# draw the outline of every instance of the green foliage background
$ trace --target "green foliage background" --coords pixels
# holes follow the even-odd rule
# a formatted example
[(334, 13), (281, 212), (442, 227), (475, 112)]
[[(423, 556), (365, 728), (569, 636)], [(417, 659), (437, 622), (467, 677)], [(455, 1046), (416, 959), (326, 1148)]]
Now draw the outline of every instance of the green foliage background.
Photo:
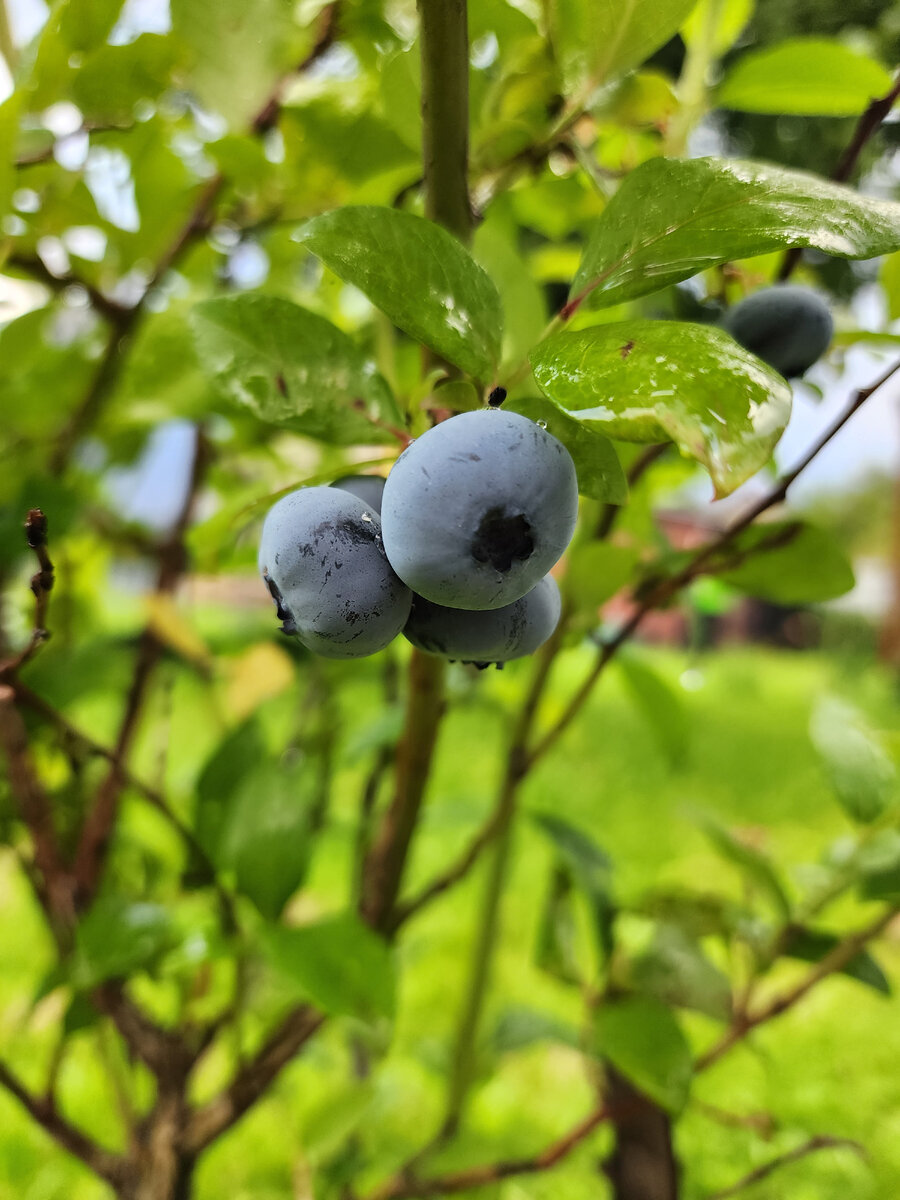
[[(832, 362), (856, 339), (871, 342), (875, 378), (897, 335), (857, 329), (846, 299), (861, 281), (879, 279), (887, 311), (897, 317), (900, 212), (883, 181), (895, 125), (870, 138), (855, 165), (859, 193), (826, 182), (869, 102), (890, 91), (900, 28), (896, 7), (702, 0), (521, 4), (484, 0), (470, 5), (470, 192), (477, 216), (470, 249), (423, 216), (418, 25), (413, 3), (173, 0), (166, 32), (141, 31), (118, 0), (62, 0), (27, 46), (0, 30), (16, 86), (0, 108), (3, 293), (16, 308), (0, 331), (0, 568), (3, 676), (52, 707), (50, 717), (18, 694), (34, 774), (51, 803), (56, 838), (71, 863), (108, 765), (60, 724), (114, 747), (141, 652), (153, 652), (109, 856), (69, 939), (55, 943), (34, 893), (34, 847), (12, 775), (0, 779), (0, 1056), (35, 1095), (53, 1082), (59, 1113), (112, 1152), (127, 1152), (158, 1091), (96, 998), (111, 984), (161, 1029), (210, 1040), (187, 1090), (194, 1113), (220, 1094), (294, 1005), (307, 1000), (330, 1018), (248, 1115), (201, 1157), (192, 1196), (266, 1199), (365, 1196), (419, 1150), (441, 1122), (475, 933), (484, 919), (484, 859), (387, 942), (357, 917), (361, 850), (387, 809), (404, 713), (406, 643), (362, 664), (318, 661), (278, 636), (254, 563), (259, 520), (274, 496), (357, 468), (385, 472), (403, 437), (424, 431), (437, 411), (478, 407), (493, 384), (570, 446), (580, 474), (583, 518), (565, 570), (568, 625), (534, 731), (550, 734), (597, 658), (598, 607), (627, 585), (639, 600), (672, 589), (688, 559), (653, 519), (686, 485), (726, 496), (770, 464), (789, 411), (791, 387), (710, 323), (717, 308), (775, 280), (787, 247), (809, 247), (794, 277), (832, 292), (839, 326)], [(672, 1116), (685, 1200), (701, 1200), (819, 1133), (864, 1143), (868, 1161), (845, 1146), (805, 1157), (747, 1195), (892, 1200), (899, 1188), (895, 938), (890, 934), (696, 1079), (691, 1061), (724, 1035), (751, 980), (762, 998), (774, 997), (900, 894), (895, 677), (874, 663), (870, 630), (856, 652), (701, 651), (702, 622), (741, 595), (813, 607), (853, 585), (846, 549), (871, 545), (864, 514), (820, 506), (820, 525), (757, 530), (744, 531), (680, 600), (695, 636), (691, 650), (628, 649), (523, 786), (492, 978), (472, 1055), (469, 1103), (458, 1137), (427, 1159), (426, 1176), (537, 1153), (591, 1111), (599, 1063), (611, 1063)], [(458, 859), (491, 814), (513, 724), (537, 667), (525, 661), (479, 678), (457, 666), (447, 676), (448, 708), (402, 895), (406, 900)], [(87, 1200), (112, 1194), (0, 1090), (0, 1199)], [(604, 1126), (551, 1172), (490, 1183), (481, 1196), (606, 1196)], [(33, 629), (23, 517), (34, 506), (47, 513), (57, 581), (48, 608), (51, 640), (10, 669)], [(169, 461), (147, 512), (127, 503), (130, 474), (162, 427)], [(184, 508), (186, 442), (203, 448), (196, 506)], [(643, 443), (676, 443), (627, 488)], [(718, 158), (688, 157), (706, 138)]]

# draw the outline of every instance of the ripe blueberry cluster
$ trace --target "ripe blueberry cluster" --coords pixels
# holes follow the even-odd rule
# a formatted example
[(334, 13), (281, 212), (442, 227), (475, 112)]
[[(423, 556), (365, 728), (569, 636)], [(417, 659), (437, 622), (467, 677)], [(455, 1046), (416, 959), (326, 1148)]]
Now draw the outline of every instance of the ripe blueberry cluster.
[(259, 568), (275, 602), (283, 630), (317, 653), (334, 658), (357, 658), (382, 650), (401, 632), (422, 651), (483, 666), (530, 654), (552, 634), (560, 615), (560, 597), (555, 581), (547, 574), (569, 544), (577, 518), (578, 490), (574, 465), (566, 448), (539, 425), (515, 413), (486, 409), (450, 417), (419, 437), (399, 456), (388, 477), (346, 476), (329, 487), (302, 488), (278, 500), (265, 518), (259, 552)]

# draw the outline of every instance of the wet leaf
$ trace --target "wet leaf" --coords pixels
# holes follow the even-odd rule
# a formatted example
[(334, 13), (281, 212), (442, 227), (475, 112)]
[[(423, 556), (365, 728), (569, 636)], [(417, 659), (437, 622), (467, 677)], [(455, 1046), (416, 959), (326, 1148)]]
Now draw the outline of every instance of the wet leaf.
[(578, 333), (560, 333), (539, 344), (530, 356), (535, 378), (544, 394), (571, 419), (621, 440), (654, 443), (669, 440), (708, 469), (719, 497), (727, 495), (767, 463), (787, 423), (791, 408), (791, 390), (782, 378), (717, 327), (669, 321), (636, 321), (591, 327)]
[(344, 444), (390, 440), (390, 435), (371, 422), (395, 416), (390, 390), (362, 350), (347, 335), (323, 318), (283, 299), (257, 293), (203, 301), (192, 310), (191, 322), (201, 367), (223, 397), (254, 412), (261, 420), (330, 442)]
[(756, 256), (785, 247), (813, 247), (833, 256), (853, 259), (874, 257), (900, 248), (900, 204), (860, 194), (850, 188), (826, 181), (815, 175), (750, 161), (703, 158), (687, 160), (654, 158), (631, 172), (595, 225), (570, 292), (572, 298), (591, 294), (593, 303), (604, 306), (657, 291), (718, 263)]
[(451, 363), (479, 379), (489, 382), (499, 361), (502, 329), (501, 301), (495, 285), (456, 238), (436, 224), (415, 215), (376, 206), (350, 206), (315, 217), (301, 228), (300, 238), (337, 276), (360, 289), (395, 325)]

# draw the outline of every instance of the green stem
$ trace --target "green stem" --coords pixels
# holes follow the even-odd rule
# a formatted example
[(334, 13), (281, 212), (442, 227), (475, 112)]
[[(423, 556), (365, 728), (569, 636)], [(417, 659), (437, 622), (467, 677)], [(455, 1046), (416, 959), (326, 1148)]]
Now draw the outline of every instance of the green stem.
[(690, 132), (707, 109), (707, 79), (710, 67), (716, 56), (715, 40), (722, 7), (722, 0), (706, 0), (705, 12), (699, 35), (690, 41), (677, 89), (681, 103), (678, 113), (674, 116), (666, 139), (665, 152), (667, 156), (680, 157), (685, 153)]
[(469, 981), (457, 1030), (447, 1101), (447, 1109), (439, 1140), (450, 1139), (457, 1130), (475, 1071), (478, 1032), (483, 1008), (489, 985), (492, 961), (498, 938), (502, 894), (507, 878), (518, 779), (507, 772), (499, 804), (494, 846), (491, 855)]
[(426, 215), (449, 230), (466, 244), (471, 239), (472, 215), (468, 191), (469, 66), (466, 0), (418, 0), (421, 43), (423, 142), (423, 159)]

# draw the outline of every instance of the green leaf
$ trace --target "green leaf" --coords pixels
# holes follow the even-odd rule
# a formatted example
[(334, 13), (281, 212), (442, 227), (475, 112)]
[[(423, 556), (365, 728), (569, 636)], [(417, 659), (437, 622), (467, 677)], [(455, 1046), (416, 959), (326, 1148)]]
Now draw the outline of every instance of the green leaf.
[(303, 759), (291, 764), (272, 762), (263, 744), (257, 723), (253, 719), (239, 726), (226, 737), (207, 762), (197, 784), (198, 804), (195, 822), (199, 841), (218, 867), (234, 872), (236, 885), (268, 917), (275, 918), (306, 875), (312, 847), (310, 820), (313, 790), (309, 764)]
[(660, 1106), (675, 1115), (681, 1112), (688, 1100), (693, 1069), (693, 1060), (690, 1046), (675, 1017), (663, 1003), (650, 997), (631, 997), (607, 1003), (599, 1010), (596, 1020), (596, 1043), (599, 1053), (606, 1059), (640, 1091)]
[(639, 551), (630, 547), (623, 547), (606, 542), (584, 542), (576, 545), (569, 553), (564, 586), (567, 595), (579, 610), (595, 610), (623, 588), (630, 580), (639, 558)]
[(499, 359), (502, 327), (501, 301), (495, 285), (459, 242), (443, 228), (423, 218), (388, 208), (372, 206), (347, 207), (313, 218), (302, 227), (299, 237), (339, 278), (357, 287), (402, 330), (475, 378), (487, 380), (493, 376)]
[(59, 34), (71, 50), (85, 52), (104, 42), (111, 31), (123, 6), (123, 0), (93, 0), (88, 7), (75, 0), (65, 0), (55, 6), (54, 16), (58, 23)]
[(884, 899), (894, 901), (900, 899), (900, 832), (892, 829), (882, 831), (867, 843), (860, 847), (858, 859), (860, 871), (860, 893), (863, 898), (869, 900)]
[(892, 76), (880, 63), (836, 41), (822, 38), (797, 37), (740, 56), (718, 89), (716, 98), (719, 106), (744, 112), (828, 116), (850, 116), (860, 114), (872, 100), (886, 95), (892, 87)]
[(266, 759), (266, 752), (258, 724), (252, 719), (242, 723), (225, 736), (206, 761), (196, 783), (197, 807), (195, 826), (198, 838), (205, 850), (214, 858), (218, 858), (227, 820), (229, 802), (244, 778)]
[(630, 963), (629, 980), (636, 989), (654, 997), (667, 1005), (691, 1009), (723, 1021), (730, 1020), (732, 1008), (731, 986), (729, 980), (705, 955), (698, 942), (676, 924), (662, 923), (656, 927), (651, 945)]
[(900, 248), (900, 204), (859, 194), (847, 187), (825, 181), (814, 175), (750, 161), (703, 158), (685, 160), (654, 158), (631, 172), (595, 225), (570, 293), (575, 299), (592, 293), (594, 303), (605, 306), (665, 288), (717, 263), (765, 254), (785, 247), (812, 247), (834, 256), (853, 259), (874, 257)]
[(573, 874), (569, 867), (561, 862), (556, 862), (551, 873), (549, 888), (541, 908), (535, 947), (535, 964), (543, 971), (565, 983), (583, 985), (584, 974), (579, 963), (577, 925), (573, 894), (574, 890)]
[(540, 423), (568, 449), (576, 469), (580, 494), (606, 503), (625, 504), (628, 498), (628, 487), (625, 475), (614, 447), (606, 435), (590, 425), (571, 418), (558, 407), (540, 397), (528, 397), (509, 401), (505, 407)]
[(589, 835), (558, 816), (548, 813), (537, 813), (533, 818), (539, 829), (549, 838), (561, 860), (587, 898), (590, 905), (599, 947), (607, 957), (612, 951), (612, 924), (615, 913), (615, 904), (612, 894), (612, 860)]
[(262, 950), (273, 967), (315, 1004), (330, 1015), (351, 1015), (364, 1018), (391, 1017), (394, 1007), (394, 966), (388, 946), (354, 914), (349, 912), (298, 928), (269, 927), (262, 935)]
[(852, 567), (831, 532), (801, 522), (767, 522), (752, 527), (739, 536), (723, 557), (725, 563), (745, 556), (747, 560), (732, 568), (717, 572), (717, 577), (728, 585), (771, 602), (788, 606), (822, 602), (841, 596), (853, 588), (855, 582)]
[(619, 668), (660, 749), (673, 767), (683, 766), (686, 757), (689, 734), (689, 724), (686, 711), (678, 693), (643, 657), (634, 652), (618, 655)]
[(766, 894), (784, 922), (790, 920), (791, 904), (784, 886), (773, 864), (764, 852), (737, 837), (729, 830), (719, 824), (711, 817), (701, 816), (698, 821), (703, 831), (720, 854), (731, 862), (761, 891)]
[(498, 1054), (510, 1053), (527, 1048), (537, 1043), (549, 1041), (580, 1049), (582, 1040), (579, 1030), (553, 1016), (525, 1007), (512, 1007), (503, 1011), (498, 1019), (491, 1038), (492, 1048)]
[(221, 114), (233, 128), (244, 127), (261, 110), (277, 80), (302, 58), (310, 40), (295, 24), (291, 5), (279, 0), (255, 0), (251, 5), (244, 0), (171, 0), (172, 33), (189, 51), (189, 63), (181, 82), (205, 107)]
[(535, 378), (543, 393), (571, 418), (621, 440), (653, 443), (670, 440), (709, 470), (718, 498), (727, 495), (767, 463), (791, 413), (791, 391), (785, 380), (718, 328), (672, 321), (635, 321), (590, 327), (580, 332), (557, 334), (538, 345), (530, 356)]
[(549, 9), (553, 46), (562, 70), (567, 92), (599, 85), (640, 64), (654, 51), (674, 35), (697, 0), (630, 0), (624, 5), (617, 0), (552, 0)]
[(98, 122), (124, 122), (132, 117), (135, 105), (141, 100), (154, 99), (168, 86), (172, 72), (178, 60), (178, 45), (171, 37), (144, 33), (133, 42), (125, 45), (102, 45), (90, 54), (72, 79), (72, 97), (85, 117)]
[(66, 1010), (63, 1022), (63, 1031), (66, 1037), (96, 1025), (99, 1018), (99, 1013), (90, 1000), (89, 996), (80, 991), (75, 991), (72, 995)]
[(237, 888), (252, 899), (264, 916), (276, 918), (306, 875), (312, 848), (311, 807), (312, 788), (307, 766), (303, 762), (292, 768), (268, 762), (246, 778), (229, 803), (220, 855), (221, 865), (234, 868)]
[(97, 900), (77, 927), (75, 952), (70, 979), (77, 988), (88, 989), (110, 978), (122, 978), (151, 965), (173, 942), (174, 932), (168, 911), (158, 904), (131, 901), (120, 895), (108, 895)]
[[(793, 927), (782, 952), (790, 957), (810, 963), (818, 963), (844, 940), (838, 935), (825, 930), (799, 927)], [(892, 991), (890, 982), (879, 964), (869, 951), (864, 949), (842, 968), (840, 972), (885, 995), (891, 995)]]
[(680, 29), (682, 39), (688, 46), (709, 44), (717, 57), (732, 46), (753, 15), (756, 0), (699, 0)]
[(264, 422), (287, 427), (304, 435), (340, 444), (389, 440), (391, 436), (371, 422), (395, 416), (389, 389), (362, 351), (347, 335), (323, 318), (286, 300), (271, 296), (251, 293), (201, 302), (192, 310), (191, 321), (201, 366), (223, 397), (254, 412)]
[(878, 818), (888, 806), (896, 789), (896, 773), (893, 763), (860, 713), (850, 705), (833, 697), (825, 697), (818, 702), (812, 717), (809, 733), (825, 767), (837, 799), (850, 817), (859, 822), (868, 823)]
[(7, 323), (0, 332), (0, 361), (17, 364), (15, 371), (4, 371), (0, 377), (0, 404), (7, 436), (17, 434), (23, 437), (44, 437), (48, 429), (57, 428), (67, 412), (75, 407), (96, 367), (91, 361), (88, 345), (80, 341), (63, 341), (59, 335), (61, 311), (55, 306), (31, 311)]

